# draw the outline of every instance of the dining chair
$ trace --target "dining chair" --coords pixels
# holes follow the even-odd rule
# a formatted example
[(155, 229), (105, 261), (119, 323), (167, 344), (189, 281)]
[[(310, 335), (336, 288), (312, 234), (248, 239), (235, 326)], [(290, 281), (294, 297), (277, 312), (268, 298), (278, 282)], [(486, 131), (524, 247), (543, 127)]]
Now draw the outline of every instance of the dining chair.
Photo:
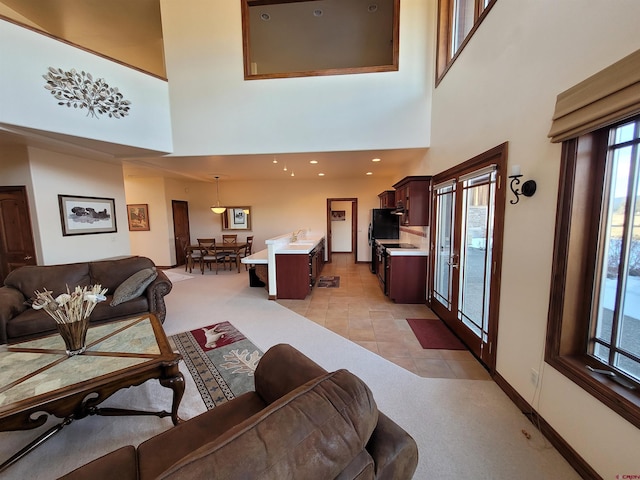
[(189, 273), (192, 273), (192, 270), (195, 265), (195, 262), (199, 264), (201, 259), (202, 253), (200, 249), (188, 244), (185, 247), (185, 272), (188, 268)]
[(211, 241), (211, 243), (207, 245), (203, 242), (201, 250), (202, 254), (200, 260), (201, 274), (204, 274), (205, 265), (208, 264), (211, 271), (212, 269), (212, 264), (215, 263), (216, 267), (216, 276), (218, 273), (218, 265), (222, 263), (224, 269), (226, 253), (218, 250), (215, 239), (206, 239)]
[[(253, 240), (254, 236), (248, 236), (247, 238), (245, 247), (243, 252), (237, 252), (239, 251), (231, 252), (227, 252), (228, 259), (230, 266), (235, 262), (236, 266), (240, 258), (243, 258), (251, 254)], [(248, 270), (247, 264), (244, 269)]]
[(224, 234), (222, 235), (223, 243), (237, 243), (237, 234)]

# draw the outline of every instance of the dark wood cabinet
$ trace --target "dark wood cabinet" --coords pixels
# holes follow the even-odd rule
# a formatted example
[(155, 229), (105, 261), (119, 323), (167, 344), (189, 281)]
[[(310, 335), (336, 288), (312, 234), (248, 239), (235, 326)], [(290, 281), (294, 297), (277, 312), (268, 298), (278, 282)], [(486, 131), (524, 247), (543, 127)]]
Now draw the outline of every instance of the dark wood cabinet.
[(395, 189), (395, 195), (396, 207), (404, 210), (400, 221), (401, 225), (412, 226), (429, 226), (430, 192), (431, 176), (409, 176), (400, 181), (393, 186)]
[(397, 303), (409, 303), (414, 304), (426, 302), (426, 290), (427, 260), (427, 256), (399, 256), (393, 255), (387, 257), (387, 282), (386, 289), (390, 299)]
[(380, 208), (396, 208), (396, 192), (393, 190), (388, 190), (379, 194), (378, 196), (380, 200)]
[(286, 299), (304, 299), (311, 291), (322, 271), (324, 264), (325, 243), (324, 239), (308, 254), (276, 254), (276, 278), (277, 298)]

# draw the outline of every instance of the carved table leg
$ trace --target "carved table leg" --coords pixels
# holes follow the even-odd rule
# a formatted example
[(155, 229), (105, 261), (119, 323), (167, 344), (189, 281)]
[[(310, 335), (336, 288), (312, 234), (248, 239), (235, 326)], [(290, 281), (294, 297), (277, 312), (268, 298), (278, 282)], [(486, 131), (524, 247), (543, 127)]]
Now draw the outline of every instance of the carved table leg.
[(182, 420), (178, 417), (178, 409), (185, 390), (185, 383), (183, 374), (178, 369), (177, 362), (169, 367), (166, 373), (170, 375), (164, 375), (159, 380), (161, 385), (167, 388), (171, 388), (173, 391), (173, 399), (171, 413), (171, 417), (174, 425), (178, 425)]

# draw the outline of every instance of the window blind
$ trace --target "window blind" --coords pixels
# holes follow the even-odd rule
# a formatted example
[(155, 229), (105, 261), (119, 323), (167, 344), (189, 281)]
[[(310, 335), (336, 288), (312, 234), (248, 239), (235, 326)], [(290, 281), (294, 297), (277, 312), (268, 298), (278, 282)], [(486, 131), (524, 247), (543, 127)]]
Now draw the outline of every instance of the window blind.
[(563, 92), (558, 94), (551, 128), (548, 135), (554, 143), (561, 142), (593, 131), (640, 113), (640, 49), (619, 61)]

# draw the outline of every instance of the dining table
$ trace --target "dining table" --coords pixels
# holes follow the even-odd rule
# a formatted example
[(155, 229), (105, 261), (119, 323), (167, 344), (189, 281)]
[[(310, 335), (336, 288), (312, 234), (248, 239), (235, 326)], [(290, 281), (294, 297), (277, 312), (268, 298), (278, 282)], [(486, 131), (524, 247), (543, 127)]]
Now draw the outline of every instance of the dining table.
[[(215, 249), (218, 254), (222, 252), (235, 254), (235, 258), (237, 270), (238, 273), (240, 273), (240, 252), (247, 247), (247, 242), (227, 242), (225, 243), (221, 241), (219, 243), (216, 239), (216, 247)], [(204, 245), (194, 244), (196, 245), (189, 245), (187, 248), (191, 251), (199, 251), (206, 250), (212, 252), (213, 249), (209, 249)]]

